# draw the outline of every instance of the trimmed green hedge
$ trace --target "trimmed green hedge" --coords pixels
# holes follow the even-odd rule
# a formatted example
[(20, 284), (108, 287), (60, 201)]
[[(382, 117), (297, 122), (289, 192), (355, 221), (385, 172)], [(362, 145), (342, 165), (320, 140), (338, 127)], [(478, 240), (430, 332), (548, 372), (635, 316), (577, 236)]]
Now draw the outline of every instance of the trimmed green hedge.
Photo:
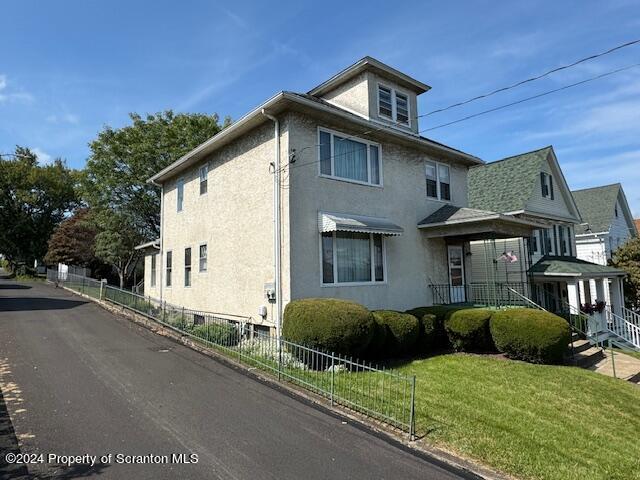
[[(419, 323), (416, 317), (410, 314), (394, 311), (386, 310), (372, 311), (377, 326), (385, 331), (385, 341), (383, 349), (380, 356), (406, 356), (414, 352), (415, 347), (419, 337), (420, 330)], [(381, 340), (377, 338), (377, 343)]]
[(306, 299), (294, 300), (287, 304), (284, 312), (283, 327), (283, 335), (286, 340), (313, 348), (344, 355), (359, 357), (365, 352), (374, 334), (375, 323), (371, 312), (363, 306), (354, 302), (344, 300), (328, 298), (310, 298)]
[(450, 344), (444, 326), (445, 320), (454, 312), (463, 309), (468, 309), (468, 307), (441, 305), (443, 306), (420, 307), (409, 310), (406, 312), (418, 318), (420, 322), (420, 330), (419, 349), (423, 354), (433, 350), (450, 348)]
[(456, 351), (474, 351), (478, 352), (495, 350), (495, 346), (491, 336), (490, 327), (490, 319), (493, 312), (490, 310), (475, 308), (453, 311), (445, 321), (445, 327), (450, 343)]
[(216, 344), (224, 346), (236, 346), (239, 342), (239, 332), (236, 326), (229, 324), (221, 324), (213, 323), (206, 325), (197, 325), (193, 327), (190, 333), (195, 336)]
[(536, 363), (561, 363), (568, 347), (570, 332), (568, 323), (560, 317), (545, 311), (523, 308), (496, 311), (492, 316), (490, 322), (490, 331), (498, 351), (505, 353), (509, 357)]

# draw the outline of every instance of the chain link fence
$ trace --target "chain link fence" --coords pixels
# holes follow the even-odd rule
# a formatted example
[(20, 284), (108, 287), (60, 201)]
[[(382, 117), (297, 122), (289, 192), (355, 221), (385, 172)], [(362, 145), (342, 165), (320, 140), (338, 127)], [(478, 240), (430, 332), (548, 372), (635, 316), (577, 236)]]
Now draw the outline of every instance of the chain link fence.
[(280, 381), (287, 381), (324, 398), (333, 406), (338, 405), (369, 417), (407, 433), (412, 440), (415, 435), (415, 376), (408, 376), (355, 359), (306, 347), (255, 329), (249, 317), (207, 312), (189, 309), (111, 286), (98, 280), (71, 274), (59, 279), (56, 271), (49, 270), (46, 277), (49, 281), (96, 299), (106, 301), (150, 318), (188, 337), (195, 342), (225, 355), (241, 363), (268, 373)]

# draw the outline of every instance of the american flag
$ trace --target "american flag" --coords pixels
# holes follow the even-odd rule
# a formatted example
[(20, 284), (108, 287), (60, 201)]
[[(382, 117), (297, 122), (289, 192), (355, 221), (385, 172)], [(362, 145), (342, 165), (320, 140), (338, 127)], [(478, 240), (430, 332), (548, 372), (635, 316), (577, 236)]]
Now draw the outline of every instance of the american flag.
[(503, 260), (508, 263), (514, 263), (518, 261), (518, 259), (516, 255), (515, 255), (513, 251), (506, 251), (497, 259), (499, 260)]

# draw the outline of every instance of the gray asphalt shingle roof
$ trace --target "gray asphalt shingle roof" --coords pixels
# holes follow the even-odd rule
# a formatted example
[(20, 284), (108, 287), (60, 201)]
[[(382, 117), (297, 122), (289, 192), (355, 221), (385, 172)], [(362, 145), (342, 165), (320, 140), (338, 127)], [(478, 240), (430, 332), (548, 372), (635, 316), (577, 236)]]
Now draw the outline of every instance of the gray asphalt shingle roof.
[(495, 215), (495, 212), (486, 211), (449, 205), (445, 205), (431, 214), (427, 217), (418, 223), (418, 226), (422, 226), (432, 224), (437, 224), (447, 222), (466, 221), (489, 216)]
[(596, 264), (572, 257), (544, 256), (535, 264), (528, 271), (533, 274), (541, 274), (553, 276), (554, 274), (563, 275), (583, 276), (587, 277), (591, 275), (609, 275), (618, 276), (627, 274), (623, 271), (614, 267)]
[(476, 209), (492, 211), (502, 213), (523, 210), (535, 187), (537, 177), (540, 173), (543, 163), (551, 152), (553, 147), (549, 146), (541, 149), (510, 157), (483, 165), (471, 168), (468, 177), (468, 185), (469, 207)]
[[(591, 232), (596, 233), (609, 231), (612, 220), (614, 216), (614, 211), (621, 185), (617, 183), (615, 184), (573, 191), (572, 194), (580, 212), (583, 222), (589, 224)], [(589, 230), (587, 226), (580, 226), (580, 229), (576, 228), (576, 233), (585, 233)]]

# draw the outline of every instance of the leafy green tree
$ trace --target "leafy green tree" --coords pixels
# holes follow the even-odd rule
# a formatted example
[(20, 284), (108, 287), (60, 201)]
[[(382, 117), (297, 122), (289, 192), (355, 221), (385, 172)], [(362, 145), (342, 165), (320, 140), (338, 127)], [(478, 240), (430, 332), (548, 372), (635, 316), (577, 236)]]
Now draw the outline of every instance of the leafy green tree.
[(96, 227), (91, 218), (91, 211), (87, 208), (80, 208), (74, 212), (72, 216), (64, 220), (56, 229), (51, 236), (48, 243), (48, 250), (44, 258), (45, 262), (50, 265), (60, 263), (79, 266), (88, 267), (96, 261), (95, 250)]
[(90, 145), (91, 153), (86, 165), (83, 186), (83, 196), (91, 208), (109, 209), (130, 218), (135, 228), (140, 230), (143, 237), (150, 240), (159, 236), (160, 193), (158, 187), (146, 183), (150, 177), (176, 160), (220, 131), (219, 119), (218, 115), (191, 114), (175, 114), (170, 111), (144, 117), (134, 113), (130, 115), (132, 125), (116, 129), (107, 126)]
[(136, 268), (140, 253), (133, 248), (144, 240), (140, 231), (134, 228), (132, 220), (123, 215), (111, 213), (105, 210), (101, 212), (96, 219), (96, 223), (100, 226), (100, 230), (95, 239), (95, 249), (96, 257), (105, 263), (112, 265), (118, 274), (119, 280), (120, 288), (124, 288), (125, 282), (131, 275)]
[(42, 259), (47, 251), (47, 242), (54, 229), (77, 204), (76, 188), (78, 177), (77, 172), (70, 170), (62, 160), (56, 159), (52, 164), (44, 165), (39, 164), (36, 155), (26, 147), (16, 147), (14, 156), (0, 158), (0, 252), (4, 254), (11, 268), (15, 269), (18, 263), (25, 262), (28, 267), (37, 259)]
[[(136, 244), (157, 238), (160, 232), (160, 189), (146, 182), (150, 177), (217, 133), (221, 130), (218, 115), (190, 114), (174, 114), (171, 110), (144, 117), (134, 113), (129, 116), (133, 124), (117, 129), (106, 126), (90, 144), (91, 153), (86, 166), (82, 183), (83, 198), (96, 214), (96, 256), (111, 264), (119, 273), (121, 286), (128, 280), (142, 254), (132, 249)], [(225, 119), (226, 126), (230, 120)]]
[(628, 274), (624, 281), (625, 302), (632, 308), (636, 309), (640, 308), (640, 238), (636, 237), (629, 240), (623, 245), (618, 248), (613, 254), (611, 264), (614, 266), (623, 270)]

